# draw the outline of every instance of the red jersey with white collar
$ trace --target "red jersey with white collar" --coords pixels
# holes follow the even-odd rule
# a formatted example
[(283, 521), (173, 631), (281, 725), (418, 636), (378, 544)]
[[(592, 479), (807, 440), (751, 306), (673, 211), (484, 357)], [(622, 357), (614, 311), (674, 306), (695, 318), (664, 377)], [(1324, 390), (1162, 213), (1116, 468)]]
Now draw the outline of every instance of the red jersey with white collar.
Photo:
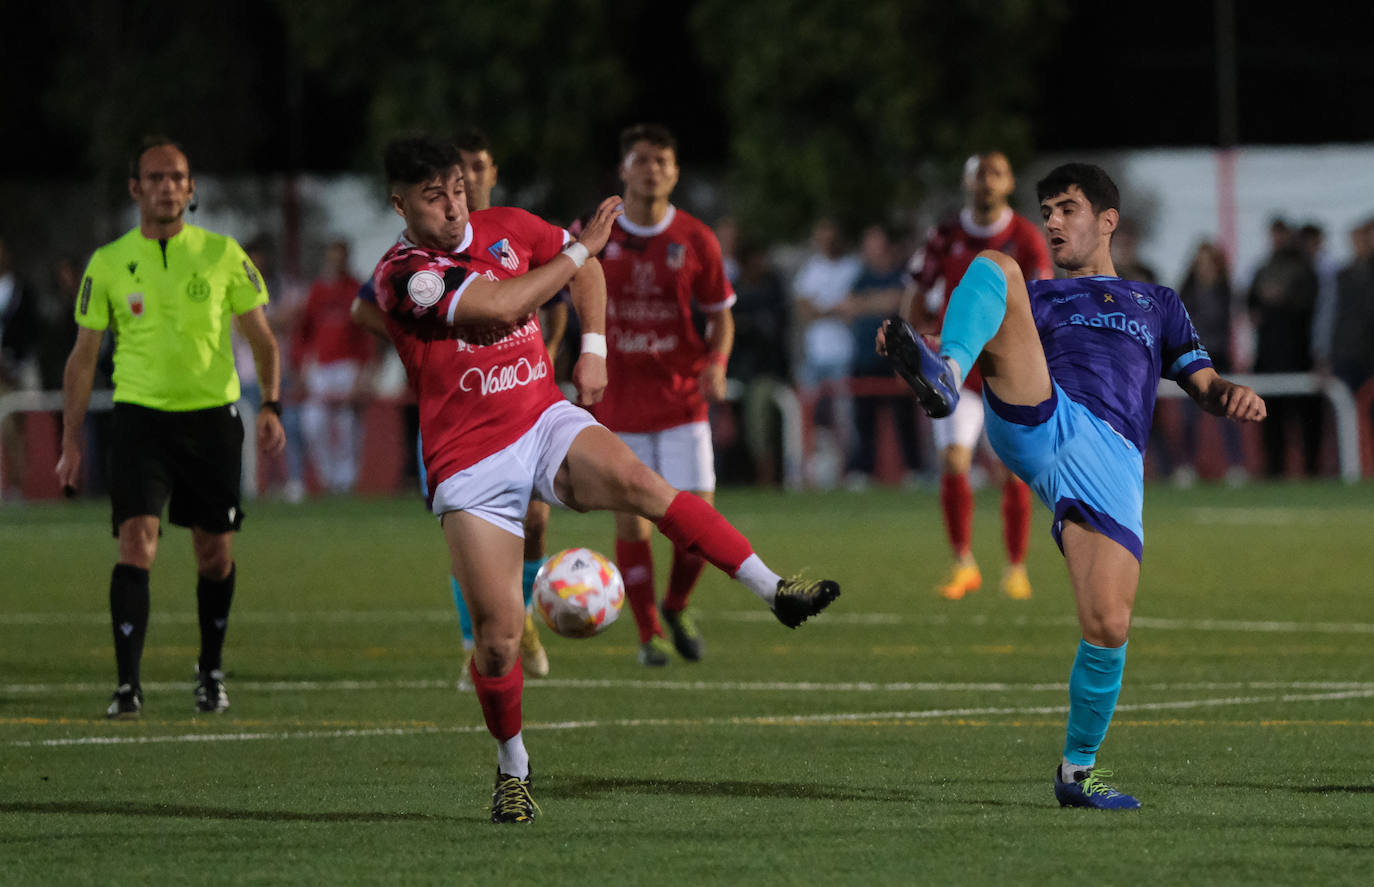
[(424, 249), (403, 238), (384, 255), (373, 274), (377, 300), (419, 406), (423, 454), (431, 496), (441, 481), (510, 445), (532, 427), (541, 413), (564, 396), (556, 385), (535, 314), (513, 325), (454, 325), (453, 316), (465, 290), (479, 275), (495, 280), (513, 277), (555, 258), (570, 238), (565, 230), (525, 211), (503, 206), (472, 213), (463, 243), (453, 253)]
[(1016, 260), (1027, 280), (1053, 278), (1053, 270), (1047, 246), (1038, 226), (1033, 222), (1008, 208), (1001, 217), (988, 226), (977, 225), (968, 209), (936, 227), (928, 236), (924, 249), (908, 270), (919, 286), (927, 290), (943, 279), (946, 297), (937, 319), (942, 320), (948, 297), (979, 252), (986, 249), (1001, 251)]
[(664, 218), (654, 227), (639, 226), (620, 216), (599, 258), (607, 280), (607, 370), (609, 379), (603, 400), (592, 409), (598, 420), (612, 430), (632, 433), (653, 432), (707, 419), (708, 406), (699, 388), (699, 376), (706, 366), (707, 344), (693, 323), (693, 310), (712, 313), (732, 307), (736, 298), (724, 270), (719, 243), (710, 228), (690, 214), (670, 205)]
[[(1025, 217), (1007, 208), (1000, 218), (986, 226), (979, 226), (968, 209), (939, 225), (929, 234), (923, 251), (913, 261), (909, 271), (918, 285), (926, 291), (943, 280), (944, 298), (935, 318), (937, 323), (942, 323), (950, 295), (978, 253), (986, 249), (997, 250), (1010, 256), (1019, 264), (1026, 280), (1048, 279), (1054, 276), (1047, 245), (1037, 225)], [(981, 392), (981, 375), (976, 366), (967, 373), (964, 387)]]

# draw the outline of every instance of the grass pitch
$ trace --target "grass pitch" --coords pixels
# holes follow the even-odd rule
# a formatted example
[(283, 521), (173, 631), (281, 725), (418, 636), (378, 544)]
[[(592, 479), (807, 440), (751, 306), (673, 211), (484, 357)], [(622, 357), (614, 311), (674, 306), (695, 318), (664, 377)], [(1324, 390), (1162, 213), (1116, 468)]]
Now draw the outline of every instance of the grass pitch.
[[(101, 715), (115, 679), (106, 598), (114, 550), (104, 504), (0, 509), (0, 883), (796, 884), (1025, 883), (1366, 883), (1374, 866), (1374, 584), (1374, 493), (1366, 484), (1148, 490), (1146, 556), (1123, 692), (1100, 762), (1145, 808), (1120, 814), (1058, 809), (1049, 784), (1062, 745), (1067, 676), (1078, 638), (1066, 576), (1037, 504), (1030, 565), (1035, 598), (1014, 603), (996, 591), (1002, 560), (996, 492), (979, 494), (974, 538), (985, 587), (957, 604), (933, 595), (948, 558), (934, 493), (803, 494), (723, 490), (719, 504), (780, 573), (805, 565), (842, 583), (843, 595), (825, 615), (793, 632), (781, 627), (749, 593), (709, 569), (693, 601), (707, 645), (705, 661), (648, 672), (634, 663), (635, 634), (628, 611), (604, 636), (576, 642), (544, 635), (554, 668), (548, 680), (526, 682), (524, 713), (542, 818), (529, 828), (496, 827), (486, 822), (495, 753), (474, 698), (453, 689), (462, 662), (440, 534), (415, 501), (326, 501), (299, 507), (257, 503), (237, 541), (239, 582), (225, 658), (232, 709), (220, 717), (193, 714), (190, 680), (198, 645), (189, 536), (169, 527), (152, 578), (153, 614), (144, 661), (145, 717), (135, 724), (108, 723)], [(610, 517), (554, 514), (551, 544), (613, 550)], [(659, 577), (666, 575), (668, 547), (658, 540)]]

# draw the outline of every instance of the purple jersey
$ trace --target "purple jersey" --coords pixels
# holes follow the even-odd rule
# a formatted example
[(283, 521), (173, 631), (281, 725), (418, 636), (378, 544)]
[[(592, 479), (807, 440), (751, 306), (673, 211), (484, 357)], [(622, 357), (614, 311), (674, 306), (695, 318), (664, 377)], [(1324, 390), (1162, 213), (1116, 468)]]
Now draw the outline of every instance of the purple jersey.
[(1027, 281), (1033, 313), (1051, 375), (1070, 397), (1107, 423), (1144, 453), (1161, 376), (1174, 381), (1211, 366), (1211, 361), (1178, 295), (1167, 287), (1108, 276)]

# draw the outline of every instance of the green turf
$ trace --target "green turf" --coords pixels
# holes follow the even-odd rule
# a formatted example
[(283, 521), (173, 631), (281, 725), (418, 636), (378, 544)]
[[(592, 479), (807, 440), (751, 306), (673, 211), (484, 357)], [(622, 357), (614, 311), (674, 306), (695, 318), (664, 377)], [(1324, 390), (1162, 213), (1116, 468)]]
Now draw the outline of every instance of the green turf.
[[(947, 559), (934, 493), (784, 494), (724, 490), (719, 502), (779, 572), (805, 565), (842, 582), (844, 594), (827, 615), (791, 633), (740, 587), (709, 572), (695, 598), (707, 659), (650, 673), (634, 664), (635, 634), (628, 614), (604, 636), (578, 642), (549, 637), (551, 681), (526, 683), (524, 713), (542, 819), (527, 829), (486, 823), (495, 752), (474, 698), (453, 688), (461, 663), (440, 535), (415, 501), (328, 501), (297, 507), (256, 504), (238, 541), (239, 583), (226, 658), (233, 709), (220, 717), (191, 714), (190, 675), (198, 644), (188, 535), (169, 529), (152, 580), (153, 616), (144, 663), (145, 719), (116, 725), (100, 717), (114, 680), (106, 597), (114, 549), (102, 504), (0, 509), (0, 883), (623, 884), (1368, 883), (1374, 846), (1369, 825), (1374, 792), (1374, 493), (1369, 486), (1286, 485), (1147, 491), (1146, 556), (1121, 706), (1099, 761), (1146, 807), (1125, 815), (1058, 809), (1049, 785), (1063, 740), (1064, 685), (1078, 636), (1063, 569), (1038, 506), (1031, 553), (1032, 601), (1010, 602), (995, 590), (1002, 559), (997, 496), (980, 493), (974, 545), (986, 571), (983, 591), (955, 604), (932, 594)], [(552, 545), (611, 549), (610, 517), (554, 514)]]

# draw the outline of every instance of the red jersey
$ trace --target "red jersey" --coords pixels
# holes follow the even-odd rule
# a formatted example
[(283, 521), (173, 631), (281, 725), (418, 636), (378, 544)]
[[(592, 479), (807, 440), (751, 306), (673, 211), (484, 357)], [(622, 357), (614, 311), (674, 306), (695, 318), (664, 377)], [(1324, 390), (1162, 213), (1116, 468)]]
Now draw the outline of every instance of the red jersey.
[[(928, 290), (941, 280), (944, 285), (944, 298), (935, 320), (942, 323), (948, 306), (950, 294), (980, 251), (988, 249), (1001, 251), (1016, 260), (1026, 280), (1047, 279), (1053, 277), (1053, 270), (1046, 243), (1035, 223), (1008, 208), (998, 220), (987, 226), (978, 226), (968, 209), (964, 209), (958, 217), (947, 220), (935, 228), (928, 237), (923, 251), (909, 270), (916, 283), (924, 290)], [(967, 373), (964, 387), (981, 392), (981, 376), (976, 366)]]
[(346, 275), (333, 280), (316, 280), (310, 288), (305, 309), (293, 333), (291, 358), (296, 366), (305, 363), (327, 364), (341, 361), (364, 362), (371, 357), (374, 347), (370, 334), (350, 320), (350, 306), (360, 284), (350, 276)]
[(564, 397), (556, 384), (535, 314), (513, 325), (454, 325), (453, 316), (464, 291), (479, 275), (495, 280), (513, 277), (555, 258), (570, 238), (565, 230), (521, 209), (497, 207), (472, 213), (463, 243), (452, 253), (424, 249), (402, 239), (385, 254), (373, 274), (378, 306), (386, 315), (387, 327), (419, 405), (423, 454), (430, 494), (448, 477), (507, 447), (529, 430), (543, 411)]
[(603, 400), (592, 409), (600, 422), (612, 430), (632, 433), (653, 432), (707, 419), (708, 406), (699, 388), (699, 376), (706, 366), (707, 344), (693, 323), (693, 309), (711, 313), (732, 307), (736, 298), (724, 270), (719, 243), (710, 228), (691, 215), (670, 205), (664, 219), (651, 228), (637, 225), (620, 216), (599, 258), (607, 280), (607, 369), (609, 382)]

